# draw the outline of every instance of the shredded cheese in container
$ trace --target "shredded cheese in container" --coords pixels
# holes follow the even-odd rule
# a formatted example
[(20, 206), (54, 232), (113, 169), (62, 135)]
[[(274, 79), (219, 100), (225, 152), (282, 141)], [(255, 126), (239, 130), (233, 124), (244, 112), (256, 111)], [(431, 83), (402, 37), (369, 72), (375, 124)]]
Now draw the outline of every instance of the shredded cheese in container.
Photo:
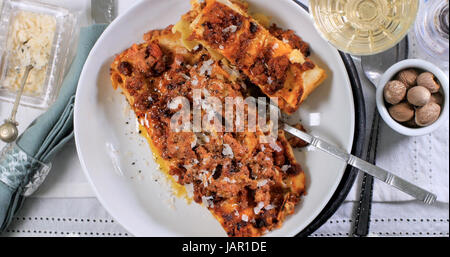
[(34, 65), (30, 73), (24, 90), (24, 94), (38, 96), (44, 93), (44, 84), (47, 74), (47, 69), (49, 62), (53, 40), (56, 29), (56, 22), (55, 17), (48, 15), (24, 11), (20, 11), (14, 18), (11, 24), (8, 41), (9, 59), (10, 63), (4, 83), (4, 86), (15, 92), (19, 87), (27, 65)]

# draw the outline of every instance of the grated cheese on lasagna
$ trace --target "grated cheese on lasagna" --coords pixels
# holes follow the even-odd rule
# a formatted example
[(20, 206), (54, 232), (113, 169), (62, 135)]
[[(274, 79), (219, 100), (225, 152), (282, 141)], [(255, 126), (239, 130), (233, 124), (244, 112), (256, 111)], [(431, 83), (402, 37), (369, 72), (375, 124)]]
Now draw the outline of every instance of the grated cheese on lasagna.
[[(206, 12), (202, 9), (196, 9), (197, 5), (203, 8), (219, 3), (219, 0), (194, 1), (192, 10), (183, 16), (181, 21), (162, 30), (152, 30), (145, 34), (143, 43), (135, 44), (116, 56), (110, 67), (111, 82), (114, 89), (120, 88), (138, 119), (147, 121), (141, 128), (158, 163), (162, 163), (162, 170), (197, 203), (206, 207), (222, 226), (227, 234), (234, 237), (251, 236), (260, 236), (281, 226), (287, 217), (293, 214), (296, 207), (305, 193), (305, 174), (296, 158), (283, 130), (278, 130), (278, 137), (267, 142), (260, 142), (258, 138), (264, 134), (259, 124), (255, 132), (224, 132), (225, 124), (219, 121), (223, 118), (223, 109), (217, 110), (207, 97), (214, 97), (222, 103), (229, 97), (233, 98), (250, 96), (257, 85), (252, 84), (245, 72), (226, 58), (226, 53), (222, 51), (234, 47), (228, 42), (221, 42), (213, 48), (207, 46), (204, 40), (196, 42), (195, 38), (187, 35), (193, 33), (189, 26), (202, 12), (213, 21), (214, 12)], [(179, 102), (173, 100), (181, 96), (185, 97), (189, 105), (197, 104), (201, 106), (200, 117), (206, 124), (206, 129), (201, 132), (170, 129), (170, 124), (180, 106)], [(263, 36), (272, 40), (274, 44), (263, 48), (267, 51), (278, 51), (282, 48), (288, 49), (289, 54), (297, 52), (306, 59), (309, 52), (309, 46), (291, 31), (280, 29), (274, 25), (268, 30), (261, 30)], [(230, 23), (220, 27), (216, 32), (224, 34), (242, 33), (242, 22)], [(232, 10), (243, 8), (242, 12), (247, 11), (245, 3), (235, 0), (229, 0), (233, 3)], [(264, 67), (274, 56), (269, 54), (259, 61)], [(277, 77), (269, 73), (265, 81), (275, 85)], [(234, 14), (232, 21), (249, 18), (245, 15)], [(242, 57), (252, 53), (241, 49), (236, 54)], [(202, 99), (193, 98), (195, 92), (201, 92)], [(217, 130), (209, 123), (218, 119)], [(300, 84), (301, 91), (309, 86)], [(227, 121), (234, 123), (236, 116)], [(306, 67), (308, 71), (300, 71), (306, 73), (314, 67)], [(249, 126), (244, 118), (244, 128)], [(249, 30), (256, 34), (255, 28)], [(287, 43), (282, 42), (285, 37)], [(206, 21), (204, 27), (208, 28)]]

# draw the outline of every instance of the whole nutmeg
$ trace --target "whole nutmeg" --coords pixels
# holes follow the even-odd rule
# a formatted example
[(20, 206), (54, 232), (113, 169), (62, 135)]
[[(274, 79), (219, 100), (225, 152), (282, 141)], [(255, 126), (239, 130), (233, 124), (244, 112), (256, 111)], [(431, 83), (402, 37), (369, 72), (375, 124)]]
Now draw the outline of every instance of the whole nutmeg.
[(414, 116), (412, 119), (403, 123), (403, 125), (404, 125), (410, 128), (418, 128), (418, 126), (415, 121), (415, 120)]
[(443, 102), (443, 97), (441, 93), (434, 93), (436, 94), (432, 94), (430, 100), (430, 102), (433, 102), (437, 104), (442, 106), (442, 105), (444, 101)]
[(397, 80), (394, 80), (387, 83), (384, 89), (384, 97), (386, 101), (387, 102), (394, 105), (400, 102), (404, 99), (406, 95), (407, 89), (406, 85), (402, 82)]
[(441, 108), (438, 104), (431, 102), (424, 106), (417, 109), (416, 112), (415, 118), (416, 124), (423, 127), (426, 126), (430, 125), (436, 121), (439, 117), (440, 116)]
[(408, 69), (400, 71), (397, 77), (399, 81), (402, 81), (408, 87), (415, 86), (416, 84), (416, 80), (418, 76), (418, 72), (414, 69)]
[(435, 80), (435, 76), (432, 73), (428, 72), (423, 72), (425, 73), (421, 73), (417, 78), (417, 85), (422, 86), (426, 88), (432, 93), (436, 93), (439, 91), (440, 87), (439, 82), (438, 84)]
[(414, 108), (409, 104), (405, 102), (402, 102), (389, 108), (389, 112), (392, 118), (397, 121), (400, 122), (405, 122), (411, 120), (414, 116)]
[(421, 86), (415, 86), (409, 90), (407, 94), (407, 98), (408, 102), (416, 106), (423, 106), (427, 104), (430, 101), (431, 95), (430, 91), (426, 88)]

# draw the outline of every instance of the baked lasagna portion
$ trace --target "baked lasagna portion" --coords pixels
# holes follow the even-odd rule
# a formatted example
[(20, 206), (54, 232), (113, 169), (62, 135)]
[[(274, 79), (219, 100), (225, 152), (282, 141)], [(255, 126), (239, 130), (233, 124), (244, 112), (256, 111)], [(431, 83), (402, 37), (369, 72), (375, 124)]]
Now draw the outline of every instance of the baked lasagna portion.
[[(225, 132), (227, 123), (237, 124), (237, 113), (227, 116), (224, 110), (226, 99), (239, 97), (244, 98), (262, 93), (268, 96), (279, 96), (283, 101), (284, 110), (289, 113), (295, 110), (310, 91), (313, 83), (305, 82), (308, 72), (322, 71), (308, 59), (309, 46), (290, 30), (283, 30), (273, 25), (265, 28), (243, 12), (247, 7), (244, 3), (235, 1), (232, 10), (221, 2), (208, 1), (200, 3), (193, 1), (193, 9), (184, 16), (179, 23), (162, 30), (153, 30), (145, 34), (143, 43), (133, 45), (117, 56), (111, 65), (111, 78), (114, 89), (120, 88), (136, 115), (141, 127), (162, 167), (180, 185), (193, 185), (193, 200), (209, 209), (229, 236), (260, 236), (282, 225), (286, 217), (294, 213), (295, 207), (305, 193), (305, 174), (295, 159), (291, 144), (298, 145), (302, 143), (287, 139), (283, 131), (279, 129), (276, 141), (261, 141), (261, 136), (267, 135), (267, 131), (257, 125), (255, 130), (249, 131), (249, 117), (260, 113), (251, 112), (252, 105), (245, 105), (244, 131)], [(190, 129), (173, 129), (173, 120), (179, 121), (177, 116), (186, 105), (190, 111), (198, 106), (203, 126), (200, 132)], [(225, 33), (216, 34), (217, 39), (210, 40), (207, 33), (200, 33), (200, 27), (210, 29), (204, 18), (215, 24), (209, 17), (211, 12), (216, 13), (226, 12), (223, 22), (226, 22)], [(223, 109), (214, 108), (208, 100), (212, 96), (223, 104)], [(263, 38), (268, 45), (262, 45), (250, 38)], [(192, 125), (195, 114), (190, 113), (187, 117)], [(294, 55), (302, 57), (300, 62), (291, 61)], [(231, 11), (233, 15), (231, 26), (227, 20)], [(219, 25), (210, 25), (214, 31)], [(214, 11), (214, 6), (221, 7)], [(242, 43), (244, 47), (237, 48)], [(298, 80), (298, 85), (292, 80)], [(195, 24), (200, 24), (198, 29)]]
[(183, 19), (185, 23), (189, 24), (189, 39), (201, 42), (204, 46), (217, 52), (226, 58), (229, 62), (240, 70), (269, 97), (279, 97), (279, 107), (288, 114), (295, 112), (299, 106), (307, 97), (326, 77), (325, 72), (308, 58), (309, 53), (304, 46), (283, 37), (282, 33), (271, 33), (270, 29), (277, 31), (277, 27), (266, 28), (248, 14), (246, 4), (236, 0), (207, 0), (205, 1), (192, 1), (193, 8)]

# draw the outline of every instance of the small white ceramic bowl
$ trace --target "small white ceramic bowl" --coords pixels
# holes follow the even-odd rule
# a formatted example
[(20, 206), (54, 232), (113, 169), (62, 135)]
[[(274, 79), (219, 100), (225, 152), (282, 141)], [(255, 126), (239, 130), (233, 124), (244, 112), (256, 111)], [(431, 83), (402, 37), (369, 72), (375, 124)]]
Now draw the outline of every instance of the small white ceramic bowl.
[[(385, 72), (380, 79), (377, 86), (376, 100), (378, 111), (385, 122), (393, 129), (399, 133), (408, 136), (419, 136), (429, 134), (441, 126), (445, 122), (446, 122), (449, 116), (449, 80), (447, 76), (440, 68), (429, 62), (418, 59), (407, 59), (394, 65)], [(441, 85), (441, 90), (444, 100), (440, 116), (436, 122), (426, 127), (414, 128), (407, 127), (396, 121), (391, 117), (386, 106), (383, 92), (386, 85), (389, 81), (393, 80), (398, 73), (403, 70), (409, 68), (415, 68), (433, 73)]]

